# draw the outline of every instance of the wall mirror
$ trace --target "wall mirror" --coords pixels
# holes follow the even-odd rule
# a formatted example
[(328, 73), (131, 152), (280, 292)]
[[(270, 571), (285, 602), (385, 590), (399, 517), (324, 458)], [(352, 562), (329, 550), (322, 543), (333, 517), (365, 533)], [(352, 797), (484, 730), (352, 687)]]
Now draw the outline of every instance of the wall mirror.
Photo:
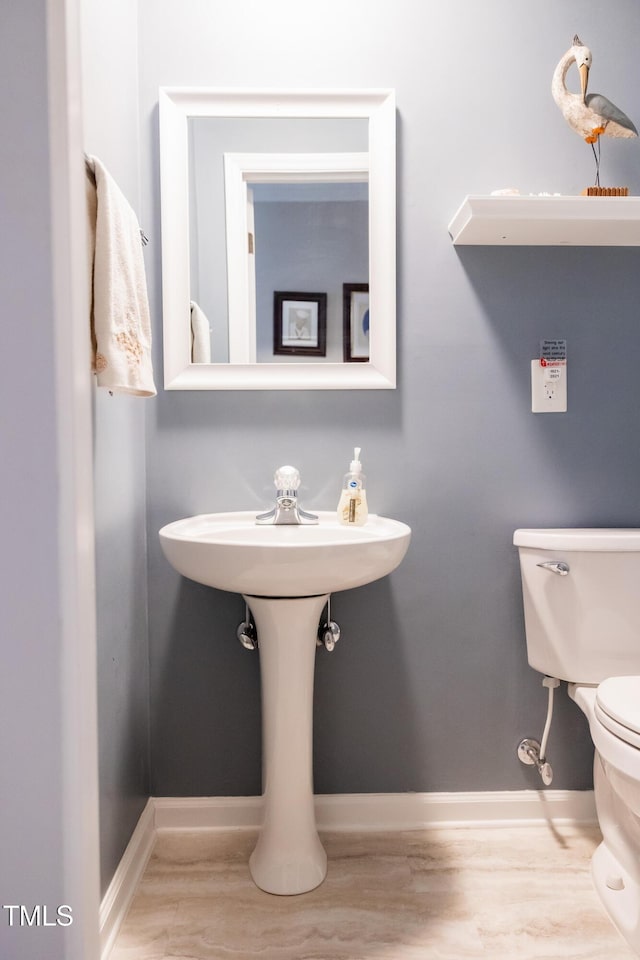
[(337, 91), (258, 91), (161, 87), (159, 95), (161, 188), (164, 381), (166, 389), (360, 389), (395, 388), (395, 97), (391, 90)]

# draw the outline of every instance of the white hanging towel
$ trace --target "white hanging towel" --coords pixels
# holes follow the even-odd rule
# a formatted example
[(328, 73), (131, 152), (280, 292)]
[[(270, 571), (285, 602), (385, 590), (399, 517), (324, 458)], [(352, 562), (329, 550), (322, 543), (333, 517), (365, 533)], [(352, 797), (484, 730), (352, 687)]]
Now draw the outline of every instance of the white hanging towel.
[(113, 391), (144, 397), (156, 396), (152, 369), (150, 317), (140, 229), (135, 213), (113, 179), (100, 161), (93, 157), (86, 157), (87, 167), (95, 174), (95, 185), (87, 178), (87, 208), (89, 224), (91, 279), (91, 296), (92, 364), (99, 385)]
[(192, 355), (191, 359), (193, 363), (211, 363), (211, 343), (209, 322), (205, 314), (195, 301), (190, 301), (191, 325), (191, 335)]

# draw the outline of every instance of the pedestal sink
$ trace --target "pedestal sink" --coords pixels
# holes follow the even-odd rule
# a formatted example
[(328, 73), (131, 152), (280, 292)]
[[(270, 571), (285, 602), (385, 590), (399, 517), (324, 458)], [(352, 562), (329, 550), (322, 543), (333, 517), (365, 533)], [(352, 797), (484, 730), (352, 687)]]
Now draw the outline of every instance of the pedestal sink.
[(314, 810), (312, 763), (312, 723), (314, 670), (318, 622), (331, 593), (360, 586), (387, 575), (400, 564), (408, 548), (411, 532), (406, 524), (372, 514), (364, 527), (341, 526), (333, 512), (318, 512), (318, 525), (256, 525), (254, 512), (213, 513), (190, 517), (165, 525), (158, 534), (166, 557), (179, 573), (202, 584), (242, 594), (256, 621), (261, 669), (264, 819), (259, 838), (250, 860), (251, 875), (259, 888), (274, 894), (298, 894), (312, 889), (321, 883), (326, 873), (326, 855), (317, 834)]

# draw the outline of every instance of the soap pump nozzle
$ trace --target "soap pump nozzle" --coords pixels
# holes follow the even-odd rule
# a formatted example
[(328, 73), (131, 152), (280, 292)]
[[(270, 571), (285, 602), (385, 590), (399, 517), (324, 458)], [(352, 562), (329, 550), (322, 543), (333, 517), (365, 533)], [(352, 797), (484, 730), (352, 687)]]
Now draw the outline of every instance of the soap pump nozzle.
[(350, 464), (350, 472), (355, 473), (362, 473), (362, 465), (360, 459), (361, 447), (354, 447), (354, 458)]

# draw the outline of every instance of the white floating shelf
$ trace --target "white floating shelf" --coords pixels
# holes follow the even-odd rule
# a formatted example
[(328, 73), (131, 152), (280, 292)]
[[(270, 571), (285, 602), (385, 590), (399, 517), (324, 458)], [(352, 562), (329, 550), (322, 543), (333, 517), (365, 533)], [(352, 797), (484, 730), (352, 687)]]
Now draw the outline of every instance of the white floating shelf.
[(496, 196), (468, 195), (448, 226), (454, 245), (505, 245), (640, 246), (640, 197), (524, 196)]

